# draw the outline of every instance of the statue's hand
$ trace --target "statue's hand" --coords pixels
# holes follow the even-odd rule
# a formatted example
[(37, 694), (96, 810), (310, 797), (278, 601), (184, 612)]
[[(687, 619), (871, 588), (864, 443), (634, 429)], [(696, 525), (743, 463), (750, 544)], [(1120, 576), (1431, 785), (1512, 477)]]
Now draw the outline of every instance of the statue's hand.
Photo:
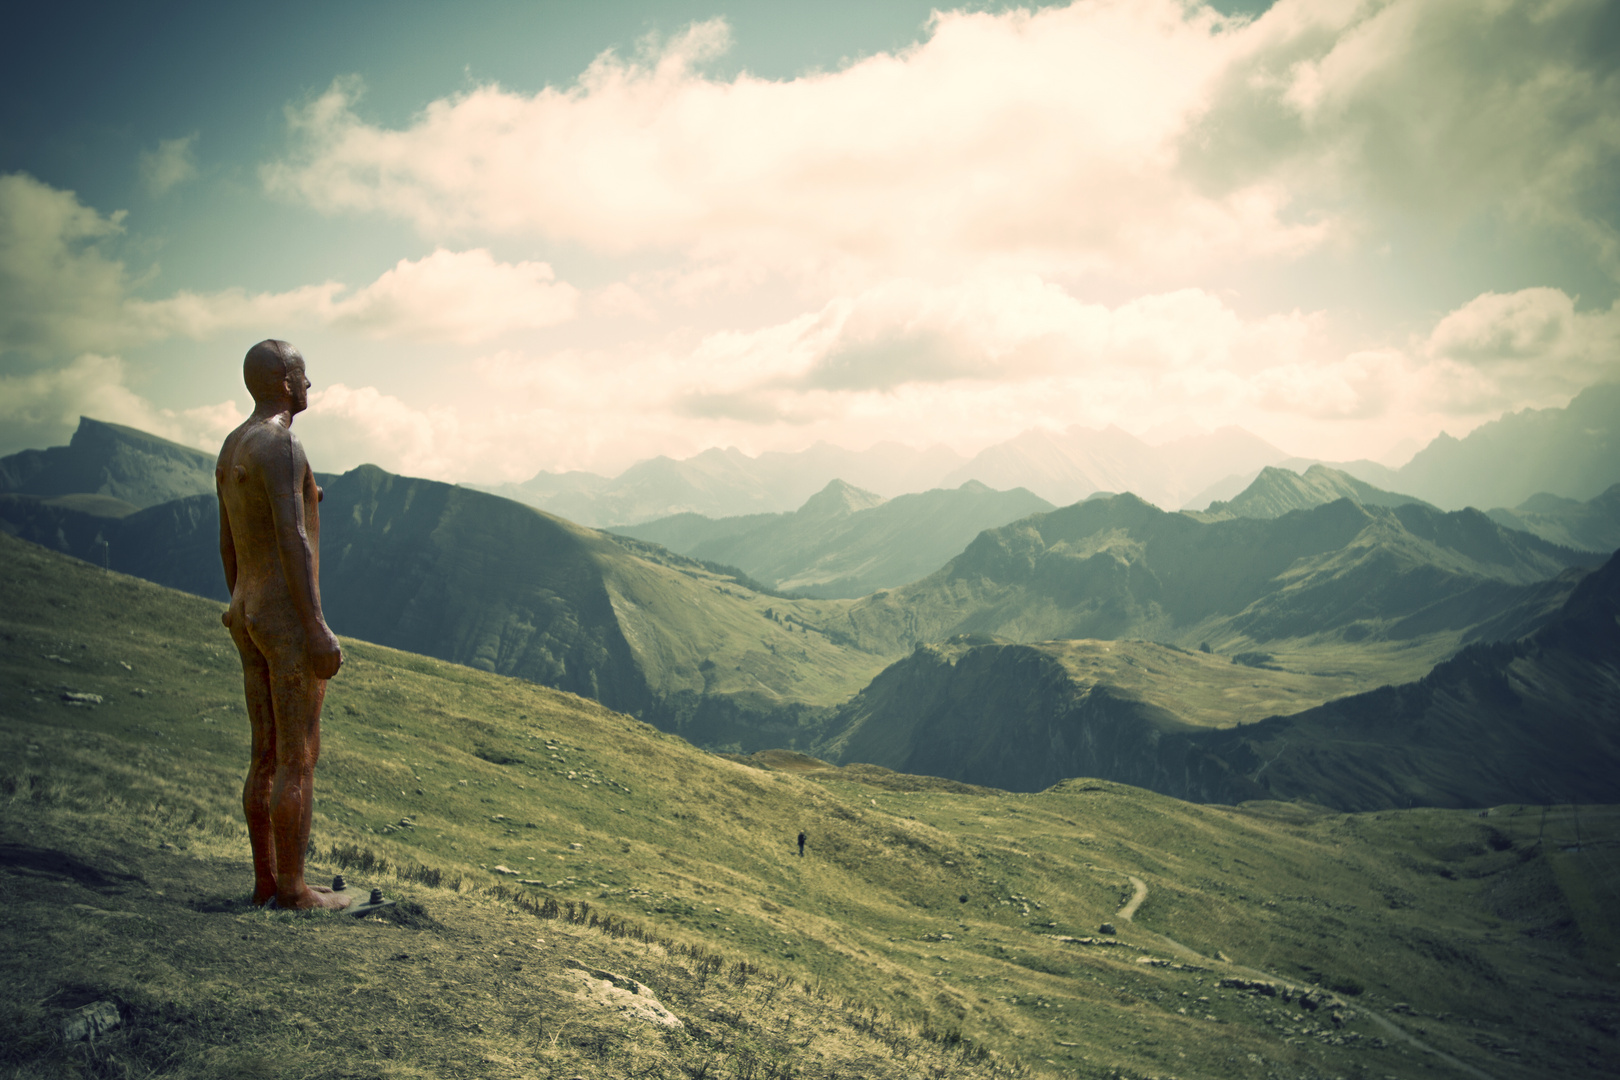
[(333, 678), (343, 663), (343, 657), (340, 645), (336, 637), (323, 623), (315, 634), (311, 635), (310, 646), (310, 655), (315, 675), (322, 680)]

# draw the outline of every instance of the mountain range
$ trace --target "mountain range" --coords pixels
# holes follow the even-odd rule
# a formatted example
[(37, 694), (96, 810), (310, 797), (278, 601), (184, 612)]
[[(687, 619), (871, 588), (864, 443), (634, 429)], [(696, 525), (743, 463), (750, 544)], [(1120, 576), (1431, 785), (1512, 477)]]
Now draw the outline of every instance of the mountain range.
[(1566, 549), (1502, 527), (1475, 510), (1446, 513), (1421, 505), (1363, 506), (1347, 498), (1269, 519), (1198, 520), (1190, 515), (1165, 512), (1129, 494), (1094, 499), (981, 533), (960, 555), (927, 579), (855, 602), (847, 617), (862, 637), (901, 636), (917, 642), (940, 641), (962, 634), (988, 634), (1016, 641), (1141, 638), (1187, 646), (1209, 643), (1228, 654), (1289, 640), (1318, 645), (1352, 644), (1433, 662), (1447, 650), (1480, 634), (1508, 638), (1526, 632), (1568, 585), (1564, 570), (1596, 566), (1603, 556)]
[(1460, 439), (1442, 433), (1398, 469), (1367, 460), (1328, 462), (1294, 456), (1239, 428), (1228, 427), (1152, 445), (1116, 427), (1097, 429), (1075, 426), (1059, 433), (1032, 429), (966, 459), (945, 447), (916, 450), (885, 442), (859, 453), (820, 443), (798, 453), (767, 452), (754, 458), (735, 449), (711, 449), (684, 460), (660, 457), (640, 462), (613, 478), (585, 472), (541, 473), (522, 483), (480, 488), (592, 526), (634, 525), (686, 512), (719, 518), (751, 514), (790, 512), (834, 479), (888, 497), (976, 481), (996, 490), (1024, 488), (1057, 506), (1098, 493), (1132, 493), (1163, 508), (1205, 509), (1213, 501), (1228, 501), (1249, 486), (1261, 469), (1273, 465), (1303, 474), (1314, 464), (1328, 465), (1378, 489), (1404, 493), (1444, 509), (1513, 507), (1542, 492), (1584, 502), (1620, 480), (1620, 382), (1587, 388), (1563, 408), (1527, 409), (1484, 424)]
[[(1620, 479), (1620, 382), (1587, 387), (1564, 408), (1525, 409), (1486, 423), (1459, 439), (1442, 432), (1399, 469), (1364, 460), (1336, 463), (1336, 468), (1380, 489), (1403, 492), (1446, 509), (1519, 506), (1543, 494), (1579, 501), (1592, 500)], [(1258, 470), (1230, 475), (1185, 504), (1192, 509), (1212, 500), (1229, 499), (1249, 484)], [(1293, 458), (1271, 463), (1299, 473), (1314, 463), (1309, 459)]]
[[(1019, 711), (986, 687), (1016, 685), (1038, 715), (1051, 713), (1046, 690), (1066, 695), (1080, 666), (1098, 676), (1084, 698), (1110, 717), (1118, 700), (1149, 710), (1155, 730), (1204, 729), (1299, 712), (1382, 684), (1414, 681), (1464, 645), (1517, 639), (1555, 618), (1586, 571), (1604, 559), (1511, 529), (1476, 511), (1445, 512), (1329, 470), (1267, 471), (1230, 505), (1207, 514), (1168, 513), (1132, 495), (1102, 495), (981, 531), (932, 574), (855, 600), (786, 597), (735, 569), (675, 553), (648, 540), (599, 532), (493, 495), (364, 466), (323, 480), (323, 594), (329, 622), (339, 632), (586, 695), (710, 747), (813, 749), (844, 760), (881, 757), (907, 741), (892, 728), (938, 694), (958, 703), (1014, 773), (987, 782), (1024, 789), (1077, 761), (1013, 736)], [(0, 495), (6, 531), (116, 569), (223, 600), (215, 497), (195, 494), (109, 517), (63, 503), (61, 495)], [(966, 487), (888, 499), (834, 483), (792, 515), (739, 522), (676, 519), (698, 543), (773, 534), (784, 564), (822, 561), (833, 581), (868, 555), (921, 546), (944, 510), (1034, 496)], [(1094, 759), (1096, 772), (1137, 783), (1143, 755), (1129, 722), (1108, 729), (1136, 749)], [(134, 452), (112, 444), (102, 451), (120, 461)], [(1126, 676), (1154, 671), (1153, 686)], [(1207, 783), (1206, 796), (1233, 795)]]
[(1062, 432), (1028, 431), (966, 459), (943, 446), (918, 451), (886, 442), (859, 453), (819, 443), (799, 453), (768, 452), (753, 458), (735, 449), (710, 449), (683, 461), (660, 457), (637, 463), (614, 479), (582, 472), (542, 473), (522, 483), (479, 488), (594, 526), (627, 526), (689, 512), (716, 518), (791, 511), (835, 479), (886, 497), (975, 482), (999, 491), (1023, 488), (1057, 506), (1100, 492), (1131, 491), (1164, 506), (1179, 506), (1192, 495), (1223, 478), (1287, 459), (1287, 453), (1234, 426), (1186, 436), (1155, 447), (1116, 427), (1097, 429), (1074, 426)]
[(1053, 642), (1030, 645), (965, 640), (920, 649), (884, 672), (839, 714), (833, 734), (817, 749), (835, 761), (858, 761), (1011, 790), (1039, 791), (1069, 776), (1103, 776), (1193, 801), (1235, 803), (1253, 799), (1303, 799), (1352, 812), (1415, 805), (1463, 807), (1515, 802), (1620, 803), (1620, 558), (1619, 554), (1579, 583), (1551, 619), (1522, 640), (1473, 644), (1414, 682), (1351, 695), (1287, 715), (1245, 724), (1230, 705), (1233, 694), (1284, 701), (1308, 675), (1140, 642)]
[(911, 582), (937, 569), (984, 529), (1003, 525), (1034, 513), (1053, 509), (1052, 504), (1025, 490), (997, 491), (973, 480), (952, 489), (940, 489), (886, 499), (836, 479), (792, 513), (751, 515), (715, 519), (695, 514), (677, 515), (611, 531), (653, 542), (690, 557), (733, 566), (773, 588), (811, 597), (854, 598)]

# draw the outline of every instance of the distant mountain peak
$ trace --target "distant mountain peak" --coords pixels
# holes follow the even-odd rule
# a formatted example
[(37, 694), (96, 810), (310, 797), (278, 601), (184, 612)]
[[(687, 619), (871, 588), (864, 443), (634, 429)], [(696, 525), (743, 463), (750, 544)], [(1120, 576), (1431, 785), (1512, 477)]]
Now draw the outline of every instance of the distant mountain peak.
[(1315, 462), (1302, 475), (1282, 466), (1265, 466), (1242, 492), (1227, 502), (1212, 502), (1204, 514), (1210, 517), (1276, 518), (1291, 511), (1305, 509), (1347, 499), (1359, 506), (1391, 507), (1412, 504), (1429, 505), (1413, 497), (1380, 489), (1338, 469)]
[(130, 427), (82, 417), (68, 445), (38, 450), (26, 450), (0, 459), (0, 490), (49, 497), (78, 494), (108, 496), (143, 508), (186, 495), (213, 493), (213, 455)]
[(882, 505), (886, 500), (880, 496), (835, 478), (819, 492), (809, 498), (799, 509), (798, 514), (818, 517), (841, 516)]

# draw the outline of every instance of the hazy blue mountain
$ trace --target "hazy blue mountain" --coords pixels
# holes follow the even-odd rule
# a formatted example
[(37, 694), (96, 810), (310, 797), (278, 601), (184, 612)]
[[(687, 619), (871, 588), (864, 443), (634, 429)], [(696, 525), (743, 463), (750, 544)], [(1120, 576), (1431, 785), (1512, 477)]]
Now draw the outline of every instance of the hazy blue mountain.
[(1057, 505), (1066, 505), (1100, 491), (1131, 492), (1154, 504), (1171, 508), (1184, 505), (1188, 497), (1224, 477), (1282, 461), (1289, 455), (1244, 430), (1233, 427), (1187, 436), (1154, 447), (1116, 427), (1097, 429), (1075, 426), (1061, 433), (1031, 431), (986, 449), (946, 477), (943, 484), (952, 485), (972, 479), (997, 489), (1026, 488)]
[(1377, 488), (1345, 472), (1314, 463), (1301, 474), (1286, 468), (1269, 466), (1263, 469), (1245, 489), (1229, 501), (1210, 503), (1206, 511), (1193, 515), (1204, 521), (1238, 517), (1259, 518), (1277, 518), (1290, 511), (1323, 505), (1344, 497), (1364, 506), (1397, 506), (1409, 504), (1429, 505), (1422, 500)]
[[(83, 417), (68, 446), (24, 451), (0, 458), (0, 492), (44, 497), (97, 494), (139, 508), (181, 497), (213, 491), (214, 456), (128, 427)], [(112, 503), (99, 503), (101, 511), (115, 515), (126, 511)], [(98, 505), (82, 501), (77, 508), (92, 510)]]
[(956, 559), (926, 579), (856, 603), (848, 617), (862, 639), (909, 635), (912, 641), (940, 641), (962, 633), (992, 634), (1015, 641), (1137, 637), (1192, 646), (1207, 641), (1230, 653), (1260, 642), (1328, 636), (1338, 642), (1399, 641), (1467, 634), (1470, 628), (1526, 601), (1533, 587), (1571, 567), (1591, 567), (1601, 559), (1501, 527), (1477, 511), (1444, 513), (1425, 506), (1367, 507), (1346, 499), (1268, 520), (1244, 518), (1205, 522), (1186, 514), (1164, 512), (1130, 494), (1070, 506), (980, 534)]
[(1503, 526), (1532, 533), (1551, 542), (1584, 550), (1607, 552), (1620, 549), (1620, 483), (1616, 483), (1600, 494), (1584, 502), (1543, 492), (1533, 496), (1513, 509), (1497, 508), (1487, 511), (1488, 516)]
[(585, 506), (599, 492), (612, 483), (610, 478), (585, 471), (569, 471), (561, 473), (542, 472), (524, 482), (495, 485), (463, 484), (463, 486), (493, 494), (542, 509), (551, 504), (574, 500), (582, 500)]
[(941, 567), (983, 529), (999, 526), (1053, 506), (1023, 489), (1000, 493), (972, 480), (956, 488), (900, 496), (887, 500), (836, 479), (793, 513), (745, 516), (715, 520), (695, 515), (679, 515), (613, 531), (652, 541), (694, 558), (738, 567), (753, 578), (775, 588), (817, 597), (857, 597), (915, 580)]
[(1589, 500), (1620, 480), (1620, 382), (1586, 388), (1563, 409), (1523, 410), (1482, 425), (1460, 440), (1442, 433), (1398, 471), (1388, 485), (1371, 476), (1361, 476), (1370, 482), (1411, 493), (1444, 508), (1516, 506), (1539, 492), (1580, 500)]
[(1619, 555), (1580, 581), (1550, 620), (1523, 640), (1472, 645), (1416, 682), (1349, 696), (1289, 715), (1216, 728), (1192, 721), (1200, 693), (1216, 698), (1235, 691), (1210, 678), (1234, 667), (1222, 659), (1141, 642), (1112, 644), (1130, 654), (1110, 664), (1106, 642), (1024, 644), (990, 642), (921, 647), (886, 670), (843, 710), (819, 752), (841, 762), (861, 762), (1011, 790), (1035, 791), (1072, 775), (1111, 779), (1191, 800), (1233, 803), (1253, 799), (1304, 799), (1351, 812), (1417, 805), (1459, 807), (1548, 802), (1613, 803), (1620, 800), (1620, 562)]
[(800, 452), (766, 452), (754, 458), (734, 448), (712, 448), (682, 461), (663, 456), (638, 462), (613, 479), (586, 473), (541, 473), (522, 484), (478, 487), (592, 526), (632, 525), (685, 513), (721, 518), (757, 513), (788, 513), (836, 478), (887, 496), (936, 487), (941, 477), (962, 462), (961, 456), (939, 445), (922, 451), (887, 441), (863, 451), (852, 451), (820, 442)]

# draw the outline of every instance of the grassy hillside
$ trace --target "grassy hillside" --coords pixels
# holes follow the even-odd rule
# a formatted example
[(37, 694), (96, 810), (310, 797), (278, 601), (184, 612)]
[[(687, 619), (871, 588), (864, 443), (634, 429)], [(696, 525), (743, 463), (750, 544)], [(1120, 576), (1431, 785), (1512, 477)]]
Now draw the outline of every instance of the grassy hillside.
[[(1422, 506), (1366, 507), (1345, 499), (1271, 520), (1243, 519), (1202, 522), (1125, 495), (1087, 501), (981, 534), (956, 560), (925, 580), (857, 602), (848, 614), (859, 640), (939, 641), (963, 633), (989, 634), (1017, 641), (1144, 638), (1193, 648), (1207, 642), (1220, 652), (1322, 649), (1341, 655), (1347, 643), (1387, 658), (1392, 678), (1414, 679), (1476, 634), (1478, 625), (1494, 619), (1499, 637), (1522, 635), (1547, 608), (1549, 580), (1570, 566), (1592, 567), (1602, 559), (1504, 529), (1473, 510), (1446, 514)], [(1554, 587), (1560, 601), (1570, 582)], [(1504, 611), (1520, 614), (1501, 623)]]
[(646, 539), (691, 557), (739, 567), (751, 576), (777, 588), (821, 598), (858, 598), (877, 590), (903, 585), (929, 574), (959, 553), (980, 532), (1054, 507), (1023, 489), (996, 491), (976, 482), (885, 500), (836, 480), (793, 513), (713, 520), (688, 513), (614, 531)]
[[(706, 743), (752, 749), (795, 742), (800, 728), (855, 693), (900, 647), (811, 629), (835, 623), (847, 603), (793, 599), (763, 592), (739, 575), (630, 540), (621, 542), (529, 507), (476, 491), (364, 467), (325, 480), (322, 508), (322, 588), (324, 612), (335, 631), (580, 693)], [(226, 599), (218, 557), (218, 505), (212, 495), (170, 501), (115, 521), (16, 497), (0, 504), (8, 528), (28, 539), (199, 595)]]
[[(1620, 819), (1610, 807), (1498, 807), (1487, 817), (1441, 810), (1344, 816), (1296, 804), (1198, 807), (1111, 783), (1077, 780), (1036, 795), (1016, 795), (866, 769), (761, 769), (715, 757), (587, 700), (500, 676), (346, 639), (349, 661), (330, 688), (317, 796), (318, 867), (405, 898), (390, 922), (249, 912), (245, 837), (235, 802), (247, 749), (236, 659), (218, 618), (220, 607), (0, 537), (0, 889), (3, 896), (0, 1066), (16, 1076), (827, 1076), (1528, 1077), (1588, 1077), (1620, 1056), (1616, 1027)], [(576, 996), (567, 958), (645, 982), (687, 1025), (672, 1037), (594, 1011)], [(114, 1003), (124, 1024), (92, 1046), (60, 1043), (61, 1021), (94, 1000)], [(809, 857), (793, 854), (797, 829), (810, 833)]]

